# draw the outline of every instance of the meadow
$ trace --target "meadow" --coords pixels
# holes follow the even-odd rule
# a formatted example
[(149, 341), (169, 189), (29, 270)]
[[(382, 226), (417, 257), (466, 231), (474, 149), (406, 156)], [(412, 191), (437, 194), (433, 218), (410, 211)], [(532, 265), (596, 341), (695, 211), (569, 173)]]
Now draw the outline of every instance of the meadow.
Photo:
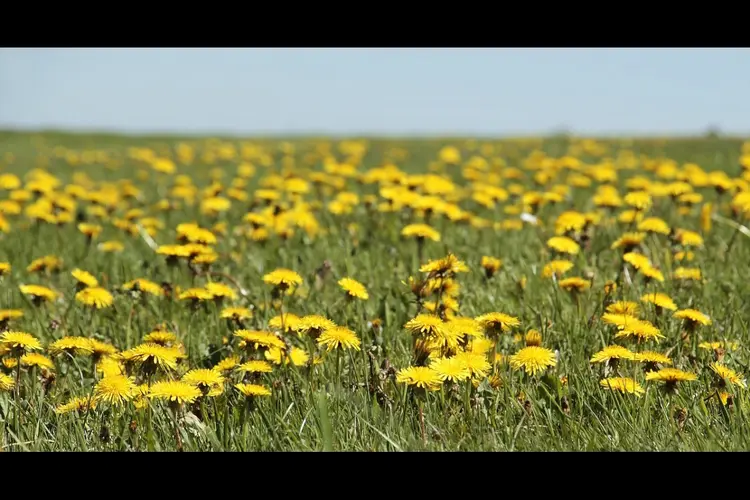
[(0, 448), (4, 451), (359, 451), (745, 450), (749, 448), (747, 381), (750, 334), (750, 142), (728, 138), (589, 139), (572, 137), (483, 139), (194, 138), (2, 132), (0, 136)]

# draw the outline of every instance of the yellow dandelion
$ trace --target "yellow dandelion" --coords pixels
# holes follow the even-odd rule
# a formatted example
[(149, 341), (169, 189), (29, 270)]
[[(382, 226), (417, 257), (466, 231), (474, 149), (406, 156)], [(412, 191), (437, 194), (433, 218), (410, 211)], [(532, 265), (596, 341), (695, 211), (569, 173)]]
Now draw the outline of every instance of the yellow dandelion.
[(38, 339), (28, 333), (13, 331), (8, 331), (1, 334), (0, 337), (0, 344), (5, 347), (9, 348), (12, 352), (21, 353), (30, 351), (41, 350), (42, 346)]
[(290, 287), (302, 284), (303, 280), (301, 276), (295, 272), (287, 269), (279, 268), (263, 276), (263, 281), (266, 283), (282, 289), (286, 289)]
[(573, 268), (574, 264), (570, 261), (566, 260), (553, 260), (545, 265), (542, 271), (542, 276), (545, 278), (549, 278), (554, 277), (558, 278), (568, 271)]
[(663, 368), (657, 371), (651, 371), (646, 374), (646, 380), (651, 381), (664, 382), (668, 388), (674, 388), (678, 382), (682, 382), (695, 381), (697, 378), (695, 374), (670, 367), (668, 368)]
[(55, 408), (55, 413), (61, 415), (73, 412), (76, 412), (80, 414), (96, 408), (96, 402), (93, 398), (85, 397), (74, 397), (66, 403), (59, 405)]
[(337, 326), (326, 330), (318, 337), (317, 342), (320, 346), (325, 346), (328, 351), (330, 351), (336, 348), (360, 350), (360, 340), (352, 330), (342, 326)]
[[(486, 356), (486, 353), (472, 352), (460, 352), (455, 355), (454, 358), (459, 360), (469, 371), (472, 378), (482, 379), (486, 377), (492, 367)], [(487, 350), (490, 350), (492, 346), (490, 346)]]
[(523, 369), (528, 374), (533, 375), (556, 365), (556, 360), (555, 353), (549, 349), (537, 346), (530, 346), (522, 349), (514, 355), (510, 357), (510, 361), (511, 367), (517, 370)]
[(710, 365), (711, 370), (719, 377), (722, 385), (735, 385), (744, 389), (747, 388), (745, 380), (736, 372), (725, 365), (715, 362)]
[(7, 392), (12, 390), (15, 384), (14, 380), (11, 376), (4, 374), (0, 373), (0, 391), (5, 391)]
[(70, 336), (72, 337), (64, 337), (56, 341), (49, 345), (48, 350), (53, 356), (61, 354), (66, 352), (71, 354), (80, 355), (88, 355), (93, 354), (93, 346), (89, 338)]
[(54, 365), (53, 361), (49, 358), (41, 354), (37, 353), (28, 353), (23, 355), (20, 359), (22, 365), (30, 367), (37, 367), (50, 370), (54, 370)]
[(396, 382), (416, 387), (420, 389), (424, 389), (434, 391), (440, 388), (442, 381), (440, 376), (432, 367), (412, 366), (400, 370), (396, 376)]
[(271, 332), (245, 330), (244, 329), (235, 331), (234, 335), (238, 337), (248, 345), (252, 345), (256, 350), (260, 347), (265, 348), (270, 348), (275, 347), (281, 349), (286, 349), (286, 345), (284, 341)]
[(548, 247), (554, 250), (559, 253), (574, 255), (577, 255), (580, 251), (580, 247), (578, 243), (572, 239), (568, 237), (564, 236), (555, 236), (549, 239), (548, 239), (546, 243)]
[(570, 278), (563, 279), (558, 282), (558, 286), (563, 289), (570, 292), (579, 293), (589, 289), (591, 285), (591, 281), (578, 277), (572, 277)]
[(88, 287), (97, 287), (99, 283), (97, 279), (92, 275), (86, 271), (77, 268), (71, 271), (71, 275), (82, 285)]
[(338, 281), (339, 286), (346, 292), (348, 297), (353, 298), (357, 298), (362, 300), (366, 300), (370, 297), (364, 285), (353, 279), (348, 277), (345, 277)]
[(106, 289), (99, 287), (87, 287), (75, 294), (75, 300), (85, 305), (98, 309), (102, 309), (111, 306), (114, 300), (112, 295)]
[(623, 393), (633, 394), (638, 397), (646, 392), (641, 385), (631, 378), (621, 377), (613, 377), (600, 380), (600, 386), (613, 391), (617, 391)]
[(673, 313), (674, 318), (682, 319), (688, 324), (694, 327), (698, 325), (709, 325), (712, 323), (709, 316), (697, 310), (693, 309), (682, 309), (684, 310), (679, 310)]
[(677, 306), (673, 301), (668, 295), (661, 293), (650, 293), (652, 294), (647, 294), (641, 297), (641, 302), (652, 303), (659, 309), (677, 310)]
[(460, 359), (452, 358), (435, 358), (430, 364), (430, 368), (436, 372), (441, 381), (459, 382), (469, 378), (471, 374), (466, 365)]
[(113, 405), (118, 406), (132, 399), (135, 395), (135, 385), (131, 379), (124, 375), (113, 375), (102, 378), (95, 387), (94, 392), (94, 397), (97, 402), (103, 401)]
[(423, 224), (410, 224), (403, 228), (400, 234), (405, 237), (412, 237), (423, 240), (429, 239), (436, 242), (440, 241), (440, 233), (429, 225)]
[(194, 384), (183, 381), (161, 381), (153, 384), (150, 388), (148, 395), (149, 399), (155, 399), (164, 400), (175, 405), (180, 405), (193, 402), (202, 395), (201, 391)]
[(590, 360), (590, 363), (598, 363), (609, 362), (612, 360), (617, 360), (621, 359), (628, 360), (634, 360), (637, 354), (624, 347), (619, 345), (610, 345), (593, 355)]
[(485, 334), (489, 336), (496, 336), (502, 332), (508, 332), (514, 327), (520, 325), (520, 321), (518, 318), (503, 313), (495, 312), (491, 312), (474, 318), (484, 330)]
[(250, 360), (236, 367), (236, 370), (242, 373), (252, 374), (255, 373), (269, 373), (273, 371), (272, 366), (268, 362), (260, 360)]
[(434, 315), (420, 314), (408, 321), (404, 326), (405, 329), (409, 330), (412, 334), (427, 337), (437, 337), (442, 335), (442, 330), (446, 329), (446, 324), (442, 319)]
[(251, 384), (246, 384), (240, 383), (235, 385), (235, 388), (243, 395), (247, 398), (264, 397), (271, 396), (271, 392), (268, 388), (261, 385)]

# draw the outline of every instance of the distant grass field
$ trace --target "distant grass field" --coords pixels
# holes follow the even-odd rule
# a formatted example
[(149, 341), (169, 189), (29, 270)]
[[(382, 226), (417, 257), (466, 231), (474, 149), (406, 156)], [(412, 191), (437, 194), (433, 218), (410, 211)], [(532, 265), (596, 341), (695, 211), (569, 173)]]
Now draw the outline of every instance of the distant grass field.
[(725, 138), (586, 139), (559, 137), (544, 139), (227, 139), (0, 132), (0, 277), (4, 291), (0, 305), (0, 445), (3, 451), (119, 450), (141, 451), (300, 450), (406, 451), (421, 450), (743, 450), (749, 447), (747, 383), (750, 334), (750, 142)]

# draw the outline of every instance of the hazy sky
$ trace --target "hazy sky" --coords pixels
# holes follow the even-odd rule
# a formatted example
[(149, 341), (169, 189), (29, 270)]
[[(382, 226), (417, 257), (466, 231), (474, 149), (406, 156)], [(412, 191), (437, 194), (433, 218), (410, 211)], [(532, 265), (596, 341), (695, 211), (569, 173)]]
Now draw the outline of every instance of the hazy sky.
[(553, 132), (564, 127), (577, 133), (701, 133), (711, 124), (726, 132), (750, 133), (750, 49), (233, 49), (0, 49), (0, 128), (106, 129), (139, 132), (230, 132), (240, 134), (298, 132), (346, 134), (418, 134), (497, 135)]

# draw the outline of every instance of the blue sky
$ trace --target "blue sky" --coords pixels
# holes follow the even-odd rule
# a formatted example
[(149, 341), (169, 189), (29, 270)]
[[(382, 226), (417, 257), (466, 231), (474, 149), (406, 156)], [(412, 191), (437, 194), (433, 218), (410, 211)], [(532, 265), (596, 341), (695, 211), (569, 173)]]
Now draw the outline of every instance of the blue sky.
[(551, 133), (564, 127), (580, 134), (636, 134), (701, 133), (711, 124), (726, 132), (750, 135), (750, 49), (0, 49), (0, 128), (46, 128), (140, 132), (232, 133), (237, 135), (303, 133), (349, 135), (475, 135), (492, 136)]

